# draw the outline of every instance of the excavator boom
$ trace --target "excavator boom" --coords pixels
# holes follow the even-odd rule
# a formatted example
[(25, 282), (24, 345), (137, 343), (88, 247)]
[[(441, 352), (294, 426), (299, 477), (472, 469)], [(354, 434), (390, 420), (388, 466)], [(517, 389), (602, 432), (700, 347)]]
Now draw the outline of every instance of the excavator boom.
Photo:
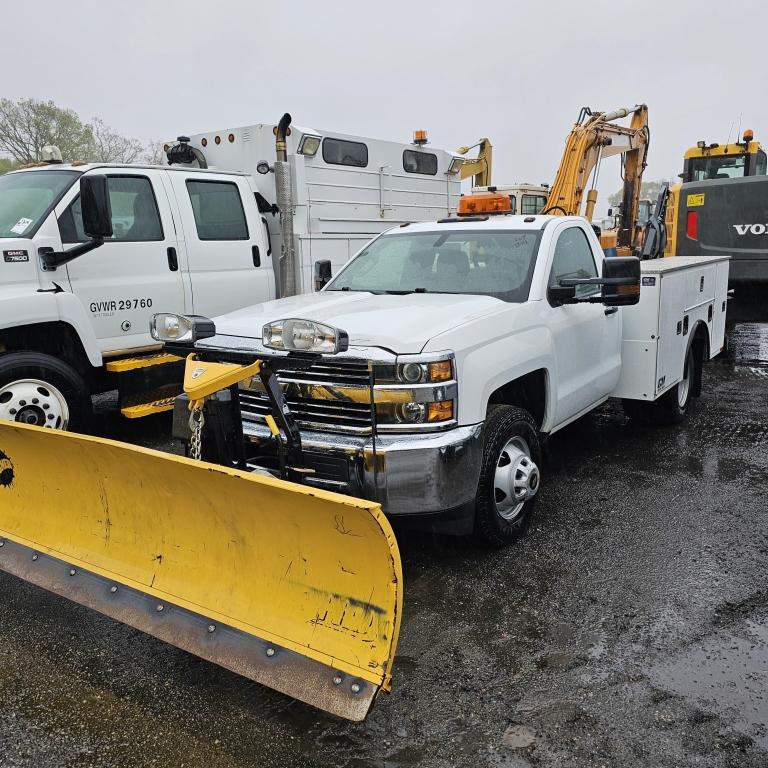
[[(564, 215), (583, 215), (589, 220), (593, 218), (597, 197), (596, 181), (601, 159), (615, 155), (623, 155), (623, 177), (624, 183), (621, 208), (621, 223), (616, 239), (619, 248), (630, 249), (634, 241), (634, 229), (639, 207), (641, 182), (649, 143), (648, 108), (644, 104), (629, 108), (623, 108), (607, 112), (593, 112), (588, 108), (583, 108), (567, 139), (562, 159), (545, 208), (543, 212)], [(615, 121), (632, 115), (630, 127), (617, 125)]]

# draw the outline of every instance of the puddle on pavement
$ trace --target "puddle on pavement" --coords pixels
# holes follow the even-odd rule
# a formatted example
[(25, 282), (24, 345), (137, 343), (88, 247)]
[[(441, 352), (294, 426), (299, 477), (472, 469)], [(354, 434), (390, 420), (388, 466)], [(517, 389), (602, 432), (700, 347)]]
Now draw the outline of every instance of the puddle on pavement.
[(648, 677), (654, 685), (682, 697), (696, 708), (719, 715), (736, 728), (750, 737), (761, 747), (768, 748), (768, 630), (768, 616), (758, 620), (753, 619), (743, 623), (734, 631), (719, 630), (708, 636), (699, 644), (673, 659), (656, 664), (648, 670)]

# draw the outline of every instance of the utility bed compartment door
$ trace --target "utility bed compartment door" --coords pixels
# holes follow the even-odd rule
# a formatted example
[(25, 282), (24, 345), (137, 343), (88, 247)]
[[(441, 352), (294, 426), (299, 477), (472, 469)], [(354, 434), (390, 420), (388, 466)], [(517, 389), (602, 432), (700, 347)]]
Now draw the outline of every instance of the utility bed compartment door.
[(728, 257), (673, 257), (642, 263), (641, 296), (639, 305), (624, 308), (622, 347), (622, 374), (614, 396), (649, 401), (654, 401), (682, 379), (686, 354), (697, 325), (701, 322), (706, 326), (710, 340), (710, 358), (722, 349), (725, 323), (725, 311), (723, 304), (727, 287)]

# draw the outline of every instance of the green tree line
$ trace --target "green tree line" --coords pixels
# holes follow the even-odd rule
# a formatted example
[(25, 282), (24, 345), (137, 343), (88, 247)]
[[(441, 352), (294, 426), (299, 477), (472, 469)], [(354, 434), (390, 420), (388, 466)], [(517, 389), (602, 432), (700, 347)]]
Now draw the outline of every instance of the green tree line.
[(99, 118), (94, 118), (89, 122), (84, 122), (74, 110), (60, 107), (50, 101), (0, 98), (0, 174), (24, 164), (38, 162), (42, 159), (42, 148), (48, 145), (54, 145), (60, 148), (64, 162), (72, 161), (129, 163), (140, 162), (157, 162), (162, 160), (156, 143), (144, 145), (137, 139), (124, 136), (113, 129)]

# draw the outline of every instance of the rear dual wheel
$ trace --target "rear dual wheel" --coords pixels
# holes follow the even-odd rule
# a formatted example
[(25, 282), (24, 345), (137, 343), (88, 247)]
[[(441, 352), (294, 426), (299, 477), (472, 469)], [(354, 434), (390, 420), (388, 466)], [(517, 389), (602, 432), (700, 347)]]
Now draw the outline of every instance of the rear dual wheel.
[(0, 356), (0, 419), (40, 427), (84, 432), (89, 425), (92, 408), (90, 394), (84, 380), (71, 366), (52, 356), (35, 352), (13, 352)]

